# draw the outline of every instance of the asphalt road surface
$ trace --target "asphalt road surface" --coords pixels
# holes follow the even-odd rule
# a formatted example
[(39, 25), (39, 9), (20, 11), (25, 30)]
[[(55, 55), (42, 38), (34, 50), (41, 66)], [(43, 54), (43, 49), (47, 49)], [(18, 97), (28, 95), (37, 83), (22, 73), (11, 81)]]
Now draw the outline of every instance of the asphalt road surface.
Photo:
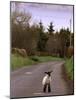
[[(63, 79), (62, 74), (62, 66), (63, 68), (62, 63), (63, 65), (64, 61), (50, 61), (52, 62), (41, 63), (36, 65), (32, 65), (30, 66), (24, 67), (15, 71), (11, 72), (11, 76), (10, 93), (11, 98), (27, 97), (33, 97), (38, 96), (36, 97), (43, 96), (50, 96), (65, 95), (69, 94), (68, 91), (67, 84), (65, 80)], [(47, 71), (51, 71), (49, 70), (53, 70), (52, 75), (52, 79), (51, 88), (52, 90), (49, 94), (48, 92), (44, 93), (43, 92), (42, 87), (43, 89), (42, 85), (42, 81), (44, 74), (45, 76), (44, 72)]]

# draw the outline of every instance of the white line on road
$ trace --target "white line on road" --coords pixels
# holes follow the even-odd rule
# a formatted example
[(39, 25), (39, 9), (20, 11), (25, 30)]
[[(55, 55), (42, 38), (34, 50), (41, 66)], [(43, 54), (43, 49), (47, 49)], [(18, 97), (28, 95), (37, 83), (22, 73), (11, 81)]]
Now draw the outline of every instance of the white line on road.
[(33, 73), (31, 72), (25, 72), (25, 74), (30, 75)]
[(36, 93), (32, 93), (36, 95), (43, 94), (45, 93), (38, 92)]

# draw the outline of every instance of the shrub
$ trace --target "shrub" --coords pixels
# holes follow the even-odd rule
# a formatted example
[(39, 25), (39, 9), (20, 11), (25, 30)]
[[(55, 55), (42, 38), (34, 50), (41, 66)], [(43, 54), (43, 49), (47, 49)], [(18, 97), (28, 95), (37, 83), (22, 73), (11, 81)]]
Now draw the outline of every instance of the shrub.
[(73, 54), (73, 47), (71, 46), (72, 47), (68, 47), (67, 53), (67, 57), (71, 57)]
[(33, 56), (31, 57), (30, 58), (34, 61), (39, 61), (38, 56)]
[(14, 54), (18, 54), (22, 56), (23, 57), (27, 57), (27, 53), (25, 49), (13, 48), (12, 49), (12, 53)]

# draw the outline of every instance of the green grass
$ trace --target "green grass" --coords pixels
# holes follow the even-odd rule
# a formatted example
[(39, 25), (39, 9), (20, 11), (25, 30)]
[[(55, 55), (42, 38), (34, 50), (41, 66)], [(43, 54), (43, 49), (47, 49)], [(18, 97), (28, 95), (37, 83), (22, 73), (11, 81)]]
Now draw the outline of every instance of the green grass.
[(45, 62), (51, 61), (55, 61), (58, 60), (56, 61), (63, 60), (61, 58), (48, 56), (34, 56), (26, 57), (26, 58), (19, 56), (21, 55), (16, 54), (12, 54), (11, 57), (11, 66), (12, 68), (10, 69), (14, 70), (20, 68), (24, 66), (35, 64)]
[(17, 55), (11, 55), (11, 62), (12, 70), (22, 67), (22, 66), (31, 65), (35, 63), (36, 62), (32, 60), (27, 57), (27, 58), (22, 57)]
[(65, 64), (66, 71), (68, 75), (68, 78), (72, 80), (73, 80), (73, 72), (74, 74), (73, 69), (74, 69), (73, 64), (73, 57), (69, 58), (71, 59), (66, 59)]
[(61, 58), (57, 57), (45, 56), (46, 57), (41, 56), (40, 58), (39, 56), (39, 61), (41, 62), (54, 61), (58, 61), (63, 60)]

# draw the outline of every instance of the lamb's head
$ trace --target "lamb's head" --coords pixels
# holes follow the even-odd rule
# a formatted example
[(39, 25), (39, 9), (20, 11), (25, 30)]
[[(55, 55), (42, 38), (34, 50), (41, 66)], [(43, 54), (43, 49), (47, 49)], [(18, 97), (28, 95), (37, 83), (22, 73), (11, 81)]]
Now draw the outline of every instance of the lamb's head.
[(44, 73), (47, 74), (49, 76), (51, 76), (51, 73), (54, 71), (49, 71)]

